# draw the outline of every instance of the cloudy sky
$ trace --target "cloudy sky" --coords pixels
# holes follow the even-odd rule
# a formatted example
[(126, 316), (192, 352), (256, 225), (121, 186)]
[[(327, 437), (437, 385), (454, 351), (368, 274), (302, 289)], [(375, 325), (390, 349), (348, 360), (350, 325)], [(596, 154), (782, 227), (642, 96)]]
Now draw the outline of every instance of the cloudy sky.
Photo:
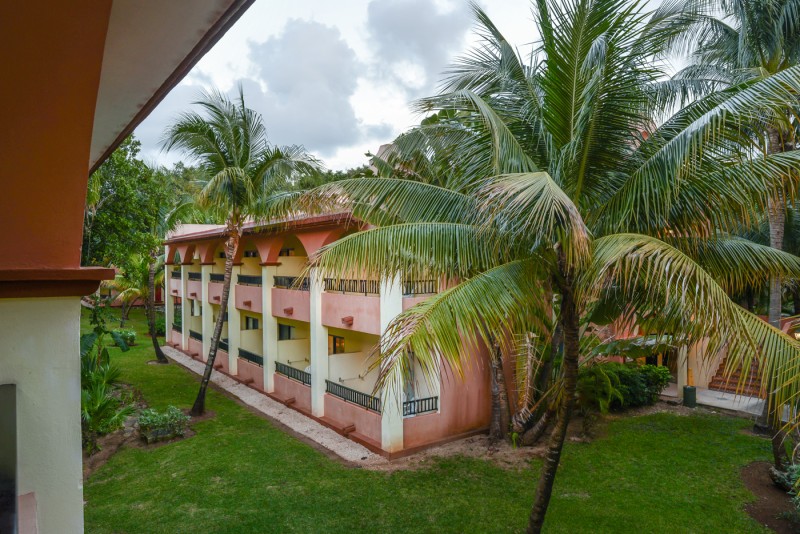
[[(411, 101), (434, 93), (442, 72), (453, 58), (465, 52), (475, 42), (472, 17), (467, 0), (258, 0), (135, 132), (143, 145), (142, 157), (149, 162), (170, 165), (182, 157), (177, 153), (162, 153), (159, 143), (166, 125), (180, 112), (189, 108), (201, 89), (215, 86), (225, 91), (234, 91), (241, 82), (248, 105), (263, 114), (271, 142), (278, 144), (302, 144), (333, 169), (344, 169), (366, 164), (365, 152), (375, 150), (421, 119), (410, 111)], [(536, 35), (528, 0), (480, 0), (480, 4), (510, 41), (526, 52)]]

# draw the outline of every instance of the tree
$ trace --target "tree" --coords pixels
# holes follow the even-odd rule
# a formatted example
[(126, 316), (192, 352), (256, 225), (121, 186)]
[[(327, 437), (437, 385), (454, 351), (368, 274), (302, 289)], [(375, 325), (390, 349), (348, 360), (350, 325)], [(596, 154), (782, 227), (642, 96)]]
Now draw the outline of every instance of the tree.
[[(226, 258), (220, 309), (225, 309), (228, 303), (233, 262), (237, 252), (244, 222), (249, 218), (259, 218), (270, 206), (274, 212), (285, 215), (275, 204), (285, 205), (283, 193), (289, 189), (291, 182), (300, 175), (316, 172), (321, 165), (300, 146), (274, 146), (269, 143), (261, 115), (246, 106), (243, 92), (240, 86), (238, 98), (235, 102), (219, 91), (204, 92), (195, 104), (201, 110), (184, 112), (165, 132), (163, 145), (167, 150), (179, 149), (197, 162), (199, 191), (196, 199), (198, 205), (220, 220), (225, 220), (225, 248)], [(192, 408), (192, 415), (204, 414), (206, 392), (217, 352), (225, 315), (220, 312), (216, 321), (205, 370), (198, 395)]]
[[(420, 109), (448, 113), (451, 118), (436, 126), (453, 141), (452, 166), (463, 173), (457, 189), (399, 178), (344, 180), (323, 186), (297, 201), (303, 209), (346, 207), (375, 228), (353, 234), (321, 249), (312, 260), (318, 271), (332, 277), (356, 269), (368, 276), (416, 278), (436, 273), (454, 285), (397, 316), (381, 339), (380, 374), (376, 388), (398, 395), (410, 369), (410, 354), (425, 372), (433, 373), (440, 359), (459, 373), (467, 363), (463, 345), (508, 343), (520, 334), (545, 346), (558, 339), (557, 379), (547, 389), (554, 419), (527, 530), (541, 532), (574, 403), (579, 362), (592, 354), (581, 347), (582, 334), (598, 309), (643, 325), (655, 339), (688, 345), (704, 340), (709, 356), (726, 346), (730, 365), (742, 365), (744, 384), (751, 359), (757, 358), (764, 373), (777, 377), (774, 401), (780, 407), (800, 392), (800, 381), (790, 379), (800, 344), (735, 304), (725, 292), (763, 283), (771, 276), (798, 277), (800, 258), (728, 234), (743, 221), (754, 221), (781, 176), (800, 163), (800, 157), (790, 152), (757, 157), (742, 148), (742, 123), (785, 108), (800, 92), (800, 68), (789, 68), (769, 78), (722, 90), (669, 115), (662, 97), (668, 85), (662, 58), (693, 18), (670, 3), (648, 14), (639, 3), (620, 0), (538, 1), (534, 11), (542, 40), (532, 61), (523, 61), (485, 14), (475, 6), (482, 44), (450, 69), (441, 94), (421, 101)], [(413, 154), (414, 145), (399, 148)]]

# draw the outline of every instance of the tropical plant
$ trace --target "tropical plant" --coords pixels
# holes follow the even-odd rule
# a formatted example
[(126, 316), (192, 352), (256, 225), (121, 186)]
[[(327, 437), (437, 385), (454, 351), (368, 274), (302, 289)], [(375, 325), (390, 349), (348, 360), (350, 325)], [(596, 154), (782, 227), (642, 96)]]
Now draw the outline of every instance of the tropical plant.
[[(299, 146), (276, 146), (269, 143), (261, 115), (246, 106), (243, 92), (240, 86), (238, 98), (235, 102), (219, 91), (204, 92), (195, 104), (200, 110), (184, 112), (164, 133), (163, 147), (168, 150), (179, 149), (196, 161), (198, 190), (197, 204), (218, 220), (225, 220), (225, 250), (226, 258), (220, 309), (226, 309), (229, 296), (233, 262), (237, 253), (244, 223), (249, 218), (260, 218), (267, 207), (281, 201), (284, 192), (290, 190), (292, 182), (304, 174), (318, 172), (320, 163)], [(217, 352), (225, 314), (219, 313), (211, 340), (207, 363), (198, 395), (192, 408), (192, 415), (201, 415), (205, 409), (205, 396)], [(288, 214), (278, 211), (279, 217)]]
[[(800, 92), (800, 68), (789, 68), (769, 78), (722, 90), (658, 120), (665, 113), (663, 56), (693, 18), (670, 3), (649, 14), (640, 3), (623, 0), (540, 1), (534, 6), (541, 41), (531, 62), (523, 61), (481, 9), (474, 7), (482, 40), (479, 47), (456, 63), (443, 83), (443, 94), (420, 101), (421, 110), (448, 111), (451, 118), (434, 126), (452, 141), (451, 165), (464, 175), (455, 189), (402, 178), (345, 180), (323, 186), (297, 201), (302, 209), (344, 207), (375, 227), (344, 238), (320, 250), (311, 261), (322, 277), (356, 270), (383, 279), (443, 276), (452, 287), (398, 315), (381, 338), (378, 388), (398, 395), (409, 376), (411, 354), (425, 374), (434, 375), (440, 360), (459, 373), (467, 363), (463, 345), (511, 343), (527, 332), (544, 347), (555, 340), (556, 379), (547, 386), (553, 424), (527, 529), (534, 533), (542, 529), (575, 400), (579, 361), (591, 355), (592, 346), (581, 342), (591, 317), (598, 308), (640, 325), (651, 335), (686, 346), (703, 340), (708, 356), (726, 346), (730, 365), (743, 366), (742, 384), (755, 357), (765, 372), (777, 377), (774, 403), (782, 406), (800, 392), (796, 374), (800, 344), (732, 302), (725, 292), (765, 283), (769, 276), (798, 277), (800, 258), (728, 234), (729, 229), (756, 218), (782, 176), (800, 163), (800, 156), (793, 152), (756, 157), (741, 148), (742, 124), (784, 109)], [(397, 149), (414, 154), (412, 142)]]
[(174, 406), (170, 405), (162, 412), (152, 409), (143, 410), (139, 416), (138, 421), (140, 433), (148, 443), (178, 436), (184, 436), (187, 430), (190, 417), (184, 414), (181, 410)]

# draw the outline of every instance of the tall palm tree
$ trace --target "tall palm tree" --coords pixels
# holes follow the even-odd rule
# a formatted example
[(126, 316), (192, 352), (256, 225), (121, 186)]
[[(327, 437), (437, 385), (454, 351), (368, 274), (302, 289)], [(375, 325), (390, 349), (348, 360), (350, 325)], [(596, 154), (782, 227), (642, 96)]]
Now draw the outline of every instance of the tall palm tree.
[(480, 8), (474, 7), (483, 42), (451, 68), (440, 95), (421, 101), (422, 110), (450, 112), (450, 137), (458, 142), (451, 161), (466, 175), (457, 189), (402, 178), (346, 180), (323, 186), (297, 200), (303, 210), (343, 204), (375, 227), (344, 238), (320, 250), (312, 260), (319, 272), (331, 277), (354, 269), (378, 277), (441, 275), (453, 283), (450, 288), (398, 315), (381, 339), (379, 387), (398, 395), (411, 367), (410, 353), (425, 373), (433, 374), (440, 360), (457, 371), (470, 364), (461, 347), (523, 336), (545, 345), (557, 338), (561, 354), (558, 378), (548, 389), (555, 416), (529, 521), (529, 532), (541, 531), (574, 404), (578, 365), (592, 354), (581, 347), (582, 333), (595, 310), (603, 308), (645, 326), (651, 335), (688, 345), (705, 339), (709, 356), (726, 346), (730, 365), (737, 366), (758, 357), (764, 371), (780, 377), (774, 401), (782, 405), (800, 392), (798, 376), (800, 344), (732, 302), (725, 291), (766, 282), (767, 277), (800, 275), (800, 258), (727, 234), (743, 221), (753, 221), (782, 174), (800, 163), (796, 153), (783, 153), (754, 158), (741, 148), (741, 125), (766, 111), (780, 110), (800, 92), (800, 67), (702, 98), (662, 120), (665, 66), (659, 61), (692, 18), (670, 3), (648, 14), (638, 2), (627, 0), (538, 0), (534, 10), (541, 39), (532, 62), (524, 61)]
[[(766, 79), (800, 64), (800, 3), (796, 0), (687, 0), (685, 8), (701, 14), (683, 37), (690, 40), (695, 48), (688, 65), (672, 78), (684, 97)], [(752, 150), (768, 155), (797, 149), (796, 102), (790, 102), (782, 109), (772, 110), (768, 117), (761, 117), (755, 126), (757, 134), (750, 137)], [(782, 250), (785, 228), (787, 192), (791, 194), (798, 176), (796, 172), (784, 175), (784, 183), (773, 191), (766, 210), (769, 223), (769, 240), (772, 247)], [(770, 280), (768, 319), (773, 326), (780, 327), (782, 286), (780, 278)]]
[[(269, 143), (261, 115), (246, 106), (243, 92), (240, 86), (238, 98), (235, 102), (219, 91), (204, 92), (195, 104), (200, 110), (184, 112), (165, 132), (163, 143), (165, 150), (178, 149), (196, 161), (200, 173), (197, 204), (218, 220), (225, 220), (225, 269), (220, 307), (225, 310), (229, 297), (233, 261), (238, 249), (244, 223), (249, 218), (259, 218), (264, 207), (288, 189), (289, 181), (298, 174), (318, 171), (320, 163), (299, 146), (274, 146)], [(216, 321), (205, 370), (198, 395), (192, 408), (192, 415), (201, 415), (205, 409), (205, 396), (217, 352), (225, 315), (220, 312)]]

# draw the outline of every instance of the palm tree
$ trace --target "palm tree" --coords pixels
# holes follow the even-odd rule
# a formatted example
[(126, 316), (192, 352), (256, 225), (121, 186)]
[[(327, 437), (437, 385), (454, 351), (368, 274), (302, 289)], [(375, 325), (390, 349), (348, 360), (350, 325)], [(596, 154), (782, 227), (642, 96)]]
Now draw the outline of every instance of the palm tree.
[[(709, 2), (705, 0), (687, 0), (685, 8), (702, 14), (683, 37), (691, 40), (695, 47), (690, 64), (672, 77), (683, 95), (704, 94), (717, 89), (764, 80), (798, 65), (800, 60), (800, 4), (795, 0), (724, 0)], [(793, 110), (798, 102), (788, 102), (784, 109), (777, 109), (754, 125), (757, 134), (751, 137), (751, 150), (770, 155), (796, 149), (797, 145)], [(785, 228), (787, 191), (791, 194), (793, 173), (786, 173), (782, 187), (776, 188), (772, 194), (766, 210), (769, 223), (769, 242), (772, 247), (782, 250)], [(782, 286), (779, 277), (770, 281), (768, 320), (773, 326), (780, 327)]]
[[(453, 286), (397, 316), (382, 337), (378, 388), (398, 395), (410, 369), (410, 354), (429, 375), (442, 361), (458, 372), (468, 365), (463, 345), (510, 343), (519, 338), (557, 346), (557, 379), (547, 387), (554, 420), (529, 521), (529, 532), (541, 531), (574, 404), (578, 365), (592, 354), (580, 344), (593, 312), (603, 308), (643, 325), (656, 338), (689, 345), (705, 339), (709, 356), (726, 346), (730, 364), (748, 370), (751, 359), (758, 358), (762, 370), (780, 378), (773, 402), (780, 406), (800, 392), (797, 367), (800, 344), (732, 302), (725, 292), (763, 283), (771, 276), (798, 276), (800, 258), (727, 234), (743, 221), (754, 221), (780, 176), (800, 162), (797, 154), (784, 153), (755, 158), (741, 148), (742, 124), (767, 111), (780, 110), (800, 92), (800, 68), (791, 68), (766, 79), (723, 90), (664, 117), (664, 55), (692, 18), (670, 3), (649, 14), (634, 0), (539, 0), (534, 10), (542, 40), (531, 63), (523, 61), (481, 9), (474, 7), (482, 40), (479, 48), (456, 63), (445, 80), (442, 94), (421, 101), (420, 108), (453, 117), (435, 125), (455, 142), (450, 162), (465, 175), (455, 188), (401, 178), (367, 178), (327, 184), (297, 200), (302, 209), (323, 209), (342, 204), (374, 227), (326, 246), (311, 259), (318, 272), (332, 277), (356, 269), (368, 276), (415, 278), (435, 274), (445, 277)], [(419, 147), (410, 142), (398, 149), (412, 156)]]
[[(295, 175), (318, 171), (321, 165), (300, 146), (276, 146), (269, 144), (262, 116), (246, 106), (241, 86), (237, 101), (233, 101), (219, 91), (203, 92), (195, 105), (201, 109), (183, 113), (165, 132), (163, 143), (165, 150), (178, 148), (197, 162), (199, 171), (197, 204), (218, 220), (225, 220), (225, 246), (226, 260), (220, 308), (225, 309), (228, 302), (233, 264), (242, 234), (243, 225), (248, 218), (259, 218), (264, 206), (281, 197), (281, 192), (286, 190)], [(220, 312), (216, 321), (205, 370), (198, 395), (192, 408), (192, 415), (204, 414), (206, 392), (217, 352), (225, 315)]]

